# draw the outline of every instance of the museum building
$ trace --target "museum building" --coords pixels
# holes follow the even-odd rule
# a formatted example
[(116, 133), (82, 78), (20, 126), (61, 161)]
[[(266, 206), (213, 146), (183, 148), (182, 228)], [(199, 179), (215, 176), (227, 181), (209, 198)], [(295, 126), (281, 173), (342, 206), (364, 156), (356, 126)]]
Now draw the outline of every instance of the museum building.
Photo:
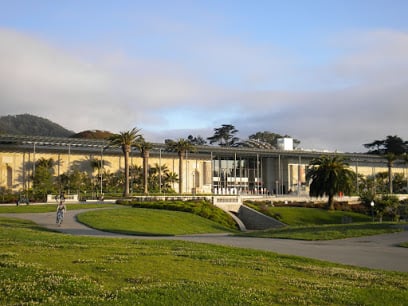
[[(187, 194), (267, 194), (281, 195), (291, 193), (304, 195), (308, 193), (308, 183), (306, 179), (306, 169), (311, 160), (322, 155), (341, 155), (349, 165), (351, 169), (359, 175), (368, 176), (381, 172), (388, 171), (387, 162), (383, 157), (369, 154), (328, 152), (294, 149), (290, 139), (282, 139), (280, 149), (209, 146), (196, 146), (194, 152), (186, 152), (182, 167), (183, 174), (182, 191)], [(0, 135), (0, 188), (16, 191), (23, 191), (32, 188), (32, 176), (35, 171), (36, 161), (42, 158), (57, 161), (54, 166), (54, 172), (56, 176), (76, 169), (91, 176), (97, 176), (106, 171), (113, 173), (124, 168), (124, 158), (120, 147), (110, 147), (108, 141), (102, 140), (32, 136)], [(164, 144), (154, 143), (149, 155), (149, 166), (157, 165), (167, 167), (169, 171), (178, 174), (179, 170), (179, 158), (177, 152), (169, 152)], [(137, 149), (133, 149), (130, 155), (130, 165), (142, 167), (142, 158), (140, 153)], [(393, 173), (401, 173), (407, 178), (407, 165), (402, 161), (394, 161)], [(96, 160), (100, 160), (99, 166), (104, 169), (95, 169), (91, 162)], [(173, 190), (180, 190), (177, 182), (173, 186)], [(101, 194), (104, 188), (101, 183)]]

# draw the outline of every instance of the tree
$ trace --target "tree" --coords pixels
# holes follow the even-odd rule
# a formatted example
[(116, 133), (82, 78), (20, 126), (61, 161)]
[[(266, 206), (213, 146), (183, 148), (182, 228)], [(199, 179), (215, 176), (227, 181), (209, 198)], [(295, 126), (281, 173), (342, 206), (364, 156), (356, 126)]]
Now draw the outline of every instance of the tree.
[[(407, 171), (408, 169), (408, 152), (407, 152), (403, 154), (403, 160), (405, 164), (406, 168)], [(405, 193), (408, 193), (408, 177), (406, 178), (407, 182), (407, 185), (405, 191)]]
[(330, 157), (324, 155), (311, 161), (307, 170), (306, 179), (310, 181), (311, 179), (310, 190), (310, 196), (321, 197), (325, 195), (328, 196), (328, 201), (327, 205), (330, 210), (334, 210), (334, 196), (340, 192), (347, 194), (349, 194), (352, 189), (353, 183), (355, 180), (355, 173), (348, 168), (348, 165), (341, 157), (337, 156)]
[(393, 192), (393, 188), (392, 169), (394, 161), (404, 154), (408, 152), (408, 141), (403, 141), (400, 137), (396, 136), (388, 136), (383, 140), (376, 140), (371, 143), (365, 144), (363, 146), (369, 149), (368, 154), (374, 154), (383, 155), (387, 161), (388, 171), (389, 193), (392, 194)]
[(166, 145), (168, 150), (170, 151), (177, 152), (179, 157), (179, 191), (180, 195), (182, 193), (183, 177), (183, 161), (185, 157), (187, 152), (191, 152), (195, 150), (194, 145), (189, 141), (185, 139), (181, 138), (180, 139), (176, 141), (170, 140), (166, 140)]
[(151, 188), (155, 192), (159, 192), (170, 193), (175, 191), (171, 188), (171, 183), (178, 181), (178, 177), (176, 173), (171, 173), (169, 169), (166, 164), (162, 165), (160, 165), (156, 163), (154, 166), (149, 169), (149, 188)]
[(407, 185), (407, 179), (405, 178), (403, 173), (397, 173), (393, 175), (393, 192), (398, 193), (396, 194), (407, 193), (407, 189), (406, 191)]
[(207, 143), (206, 140), (205, 140), (200, 136), (194, 137), (191, 135), (189, 135), (187, 139), (194, 145), (205, 145)]
[[(149, 192), (157, 193), (161, 191), (167, 193), (174, 193), (174, 191), (171, 187), (171, 183), (178, 181), (178, 177), (175, 173), (171, 173), (169, 169), (165, 164), (160, 166), (157, 162), (155, 165), (149, 167), (148, 182), (148, 188)], [(143, 168), (139, 166), (132, 165), (130, 167), (131, 181), (131, 185), (134, 191), (142, 193), (144, 191), (143, 176)]]
[(234, 136), (238, 131), (233, 125), (228, 125), (224, 124), (219, 128), (215, 128), (214, 130), (215, 132), (213, 136), (207, 138), (211, 144), (218, 142), (219, 146), (228, 146), (226, 147), (233, 146), (240, 139)]
[(365, 144), (363, 146), (369, 149), (368, 153), (371, 154), (376, 154), (383, 155), (388, 153), (392, 153), (398, 155), (398, 156), (403, 154), (407, 152), (408, 147), (408, 143), (407, 141), (403, 141), (400, 137), (396, 136), (387, 136), (386, 139), (382, 140), (376, 140), (371, 143)]
[(130, 174), (130, 178), (132, 190), (134, 192), (142, 193), (144, 191), (143, 180), (143, 169), (141, 166), (131, 165), (130, 166), (129, 172)]
[[(277, 148), (277, 141), (279, 138), (283, 138), (287, 137), (292, 138), (292, 137), (287, 135), (283, 136), (279, 134), (266, 131), (262, 131), (264, 132), (256, 132), (256, 133), (249, 136), (249, 140), (253, 140), (258, 141), (265, 143), (267, 143), (276, 148)], [(296, 139), (293, 139), (294, 146), (297, 147), (300, 143), (300, 141)]]
[(382, 222), (384, 214), (390, 215), (394, 220), (394, 221), (398, 221), (399, 217), (398, 214), (399, 200), (397, 196), (389, 194), (383, 194), (380, 198), (375, 200), (375, 204), (374, 209), (375, 207), (376, 214), (379, 218), (379, 222)]
[(47, 194), (55, 191), (54, 184), (54, 166), (55, 162), (52, 158), (48, 159), (44, 158), (41, 158), (35, 162), (35, 172), (32, 178), (33, 180), (33, 186), (34, 190), (40, 194), (45, 198)]
[(143, 160), (143, 179), (144, 193), (147, 194), (149, 193), (148, 185), (149, 187), (148, 178), (148, 163), (150, 152), (153, 146), (151, 143), (145, 141), (143, 137), (140, 137), (139, 141), (137, 141), (135, 145), (139, 150), (141, 154), (141, 156)]
[(121, 132), (118, 134), (114, 134), (108, 138), (111, 146), (117, 146), (121, 147), (124, 157), (125, 168), (124, 170), (125, 174), (125, 178), (123, 196), (128, 198), (129, 194), (129, 157), (132, 147), (135, 146), (141, 137), (139, 133), (140, 129), (133, 128), (132, 130), (128, 131)]
[(387, 190), (389, 190), (389, 175), (388, 171), (386, 172), (379, 172), (375, 174), (373, 178), (374, 180), (374, 185), (375, 189), (374, 196), (376, 193), (380, 193), (382, 194), (387, 193)]
[(388, 153), (386, 154), (385, 155), (385, 159), (387, 160), (388, 174), (389, 189), (389, 193), (392, 194), (393, 192), (393, 182), (392, 169), (394, 161), (397, 159), (397, 155), (393, 153)]
[(64, 173), (60, 175), (59, 180), (64, 191), (65, 190), (72, 191), (77, 191), (79, 192), (83, 190), (86, 190), (86, 186), (90, 184), (90, 180), (86, 173), (82, 172), (77, 169), (72, 169), (74, 170), (67, 172), (69, 173)]

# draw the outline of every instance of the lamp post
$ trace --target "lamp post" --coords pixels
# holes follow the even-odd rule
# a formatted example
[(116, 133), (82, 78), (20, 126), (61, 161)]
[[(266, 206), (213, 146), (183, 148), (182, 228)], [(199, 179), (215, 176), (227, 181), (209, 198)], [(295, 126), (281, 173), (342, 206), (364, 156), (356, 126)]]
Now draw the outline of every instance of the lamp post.
[(370, 206), (371, 204), (371, 209), (372, 219), (373, 224), (374, 222), (374, 214), (373, 210), (375, 205), (374, 201), (371, 201)]
[(103, 194), (103, 172), (102, 174), (103, 166), (103, 153), (104, 149), (105, 148), (101, 147), (100, 157), (101, 159), (99, 167), (100, 165), (100, 198), (102, 198)]
[(192, 193), (194, 196), (196, 193), (196, 188), (195, 173), (195, 169), (192, 173), (193, 182)]
[(161, 196), (162, 191), (162, 187), (161, 174), (162, 176), (161, 169), (162, 169), (161, 164), (162, 154), (162, 150), (160, 147), (159, 152), (159, 192)]

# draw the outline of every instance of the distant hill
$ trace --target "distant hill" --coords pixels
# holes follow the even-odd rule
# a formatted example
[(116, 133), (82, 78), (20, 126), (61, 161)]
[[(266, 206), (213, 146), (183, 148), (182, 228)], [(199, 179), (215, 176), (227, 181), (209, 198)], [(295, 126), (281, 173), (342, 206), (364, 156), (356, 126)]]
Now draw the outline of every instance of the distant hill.
[(95, 139), (106, 139), (113, 135), (112, 133), (108, 131), (94, 130), (88, 130), (69, 136), (72, 138), (76, 138)]
[(9, 115), (0, 117), (0, 133), (5, 134), (19, 135), (36, 136), (63, 137), (68, 137), (73, 136), (74, 132), (66, 129), (63, 127), (47, 119), (40, 117), (28, 114), (23, 114), (19, 115)]

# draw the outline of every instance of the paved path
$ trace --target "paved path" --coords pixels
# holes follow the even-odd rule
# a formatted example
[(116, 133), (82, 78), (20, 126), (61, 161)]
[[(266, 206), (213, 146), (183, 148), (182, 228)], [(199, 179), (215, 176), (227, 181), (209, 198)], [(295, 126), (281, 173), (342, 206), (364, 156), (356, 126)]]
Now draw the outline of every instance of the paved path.
[(156, 239), (179, 240), (189, 241), (201, 243), (207, 243), (237, 247), (271, 251), (282, 254), (294, 255), (312, 258), (349, 265), (394, 271), (408, 272), (408, 249), (396, 246), (402, 242), (408, 242), (408, 231), (398, 233), (328, 241), (308, 241), (262, 238), (235, 237), (227, 234), (190, 235), (170, 237), (147, 237), (123, 235), (99, 231), (90, 228), (76, 221), (76, 215), (86, 210), (67, 211), (63, 225), (59, 228), (55, 223), (55, 213), (4, 214), (0, 214), (0, 216), (4, 216), (32, 220), (41, 226), (67, 234), (108, 237), (142, 239)]

